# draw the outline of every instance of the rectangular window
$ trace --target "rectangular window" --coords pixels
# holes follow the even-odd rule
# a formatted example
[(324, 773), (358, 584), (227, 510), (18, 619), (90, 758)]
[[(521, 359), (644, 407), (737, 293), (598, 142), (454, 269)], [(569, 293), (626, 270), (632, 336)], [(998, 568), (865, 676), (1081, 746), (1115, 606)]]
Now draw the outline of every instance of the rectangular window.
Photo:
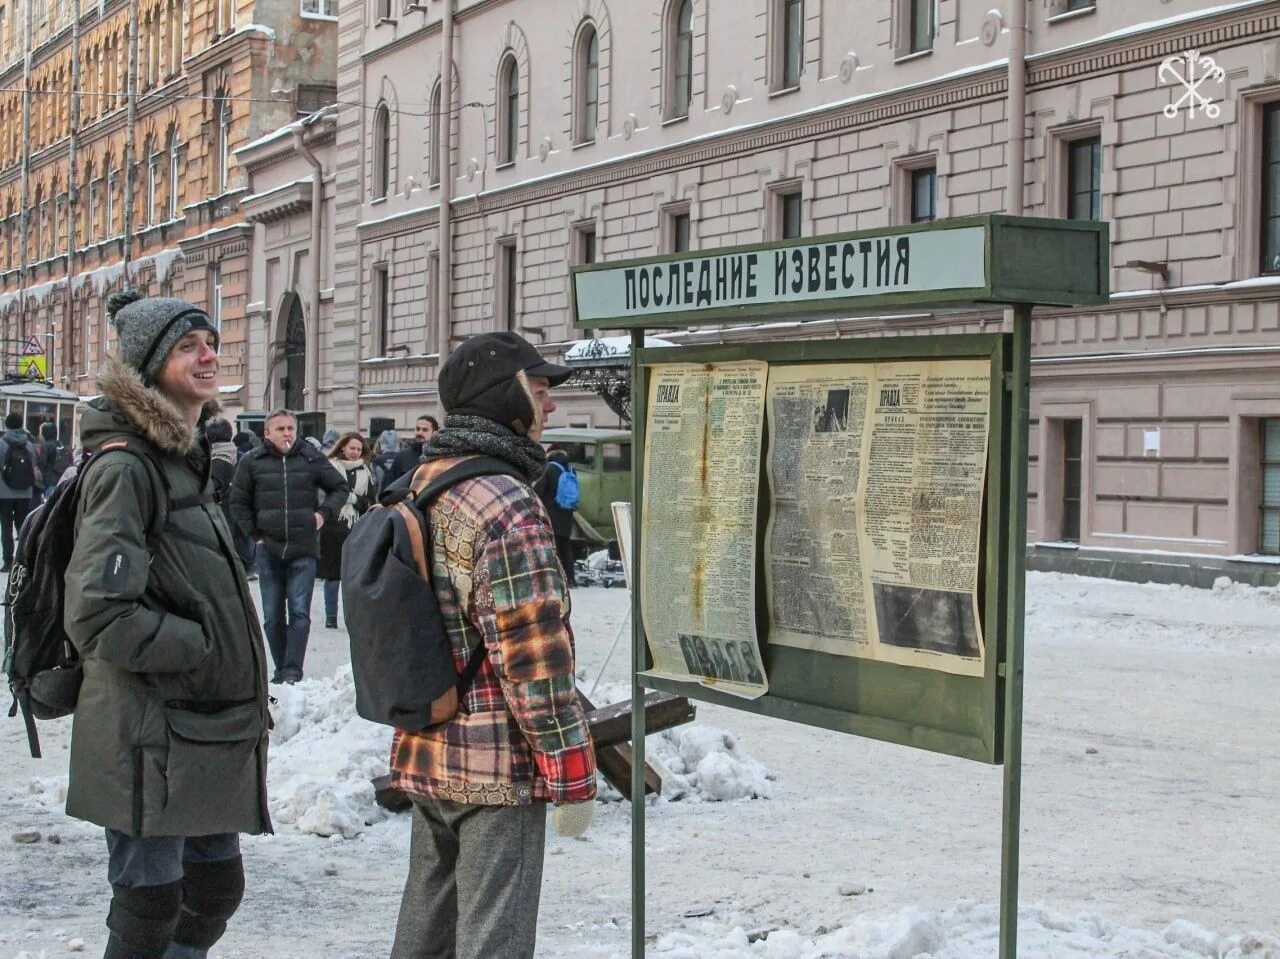
[(784, 240), (800, 238), (803, 234), (802, 213), (802, 194), (798, 191), (785, 192), (778, 196), (778, 210), (779, 238)]
[(576, 239), (576, 249), (574, 253), (574, 265), (589, 265), (597, 262), (597, 246), (596, 229), (594, 224), (589, 224), (578, 227), (575, 231)]
[(371, 294), (373, 301), (373, 314), (375, 326), (375, 355), (386, 356), (390, 342), (390, 329), (391, 311), (389, 273), (386, 265), (378, 265), (373, 268)]
[(101, 179), (94, 179), (89, 182), (86, 215), (86, 234), (85, 239), (86, 245), (92, 244), (98, 237), (96, 218), (98, 212), (101, 208)]
[(667, 241), (668, 252), (679, 253), (688, 252), (691, 248), (691, 229), (690, 214), (686, 209), (669, 213), (667, 227), (668, 236)]
[(1096, 6), (1096, 0), (1066, 0), (1065, 5), (1066, 12), (1073, 12), (1092, 9)]
[(1269, 554), (1280, 554), (1280, 417), (1260, 421), (1262, 457), (1261, 472), (1261, 523), (1259, 552)]
[(149, 158), (147, 171), (146, 194), (146, 226), (154, 225), (157, 221), (158, 210), (157, 206), (158, 190), (158, 182), (160, 174), (160, 154), (152, 154)]
[(105, 202), (105, 217), (103, 234), (106, 239), (114, 235), (115, 209), (115, 203), (116, 195), (119, 189), (119, 176), (117, 171), (108, 172)]
[(909, 36), (908, 52), (912, 54), (931, 50), (933, 45), (934, 25), (933, 21), (934, 7), (934, 0), (909, 0), (908, 32)]
[(936, 167), (910, 170), (911, 204), (910, 223), (930, 222), (936, 219)]
[(219, 263), (209, 266), (207, 279), (208, 287), (209, 315), (216, 329), (220, 331), (222, 326), (223, 310), (223, 280)]
[(1261, 203), (1261, 237), (1260, 241), (1261, 259), (1260, 268), (1263, 273), (1280, 273), (1280, 101), (1267, 104), (1263, 107), (1263, 132)]
[(301, 0), (301, 14), (311, 16), (337, 18), (337, 0)]
[(1079, 543), (1081, 518), (1082, 432), (1082, 419), (1061, 420), (1063, 449), (1063, 500), (1061, 540)]
[(784, 89), (798, 86), (803, 68), (804, 20), (804, 0), (784, 0), (782, 32), (782, 71), (781, 82)]
[(1067, 205), (1067, 217), (1071, 219), (1100, 220), (1101, 176), (1101, 144), (1099, 136), (1072, 141), (1067, 144)]
[(439, 348), (437, 344), (440, 319), (439, 315), (440, 307), (439, 289), (440, 283), (440, 260), (439, 251), (429, 253), (428, 257), (427, 280), (428, 284), (427, 295), (427, 312), (426, 353), (437, 352)]
[(185, 146), (179, 145), (171, 148), (170, 159), (168, 206), (168, 220), (174, 220), (179, 217), (183, 209), (182, 182), (182, 174), (185, 163)]
[(497, 268), (498, 272), (499, 314), (502, 320), (504, 330), (513, 331), (518, 329), (517, 301), (518, 297), (517, 252), (514, 238), (500, 241), (497, 249), (498, 257)]

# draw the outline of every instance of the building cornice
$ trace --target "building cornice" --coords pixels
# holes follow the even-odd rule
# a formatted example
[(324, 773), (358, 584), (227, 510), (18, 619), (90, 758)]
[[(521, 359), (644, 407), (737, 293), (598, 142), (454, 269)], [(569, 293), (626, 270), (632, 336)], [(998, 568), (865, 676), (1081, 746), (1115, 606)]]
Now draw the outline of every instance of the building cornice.
[(197, 266), (227, 257), (244, 254), (248, 252), (254, 228), (253, 224), (245, 222), (210, 230), (198, 235), (178, 241), (186, 264)]
[(244, 198), (241, 202), (240, 210), (248, 222), (268, 223), (309, 210), (312, 205), (312, 177), (306, 177), (262, 193)]
[(212, 66), (220, 61), (233, 59), (246, 52), (246, 47), (250, 53), (255, 44), (265, 46), (274, 44), (275, 40), (260, 29), (250, 29), (244, 28), (219, 39), (183, 61), (184, 74), (192, 76), (203, 74)]
[(435, 228), (439, 221), (439, 207), (438, 205), (427, 208), (407, 211), (381, 220), (358, 224), (357, 230), (361, 243), (371, 242)]

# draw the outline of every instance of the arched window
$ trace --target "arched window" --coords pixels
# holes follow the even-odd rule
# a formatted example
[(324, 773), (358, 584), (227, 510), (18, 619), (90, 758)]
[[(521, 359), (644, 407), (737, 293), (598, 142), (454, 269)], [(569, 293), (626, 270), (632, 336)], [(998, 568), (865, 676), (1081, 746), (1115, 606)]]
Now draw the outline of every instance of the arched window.
[(669, 99), (668, 119), (688, 116), (692, 97), (693, 55), (693, 41), (692, 20), (693, 0), (676, 0), (671, 9), (668, 51), (669, 77), (668, 81)]
[(503, 59), (499, 72), (498, 101), (497, 160), (498, 164), (507, 164), (515, 162), (519, 137), (519, 69), (514, 55), (509, 54)]
[(215, 195), (226, 192), (229, 184), (229, 170), (231, 155), (231, 101), (224, 97), (215, 101), (214, 186)]
[(440, 168), (440, 159), (443, 130), (445, 126), (442, 114), (442, 82), (437, 81), (430, 98), (429, 111), (430, 115), (429, 122), (430, 126), (428, 168), (430, 186), (439, 184), (441, 177)]
[(380, 104), (375, 111), (373, 129), (374, 156), (373, 161), (373, 194), (375, 198), (384, 198), (388, 195), (391, 169), (390, 165), (391, 147), (390, 114), (386, 104)]
[(587, 22), (580, 31), (575, 58), (575, 75), (577, 86), (575, 93), (576, 105), (574, 139), (577, 143), (594, 142), (599, 118), (599, 37), (594, 25)]

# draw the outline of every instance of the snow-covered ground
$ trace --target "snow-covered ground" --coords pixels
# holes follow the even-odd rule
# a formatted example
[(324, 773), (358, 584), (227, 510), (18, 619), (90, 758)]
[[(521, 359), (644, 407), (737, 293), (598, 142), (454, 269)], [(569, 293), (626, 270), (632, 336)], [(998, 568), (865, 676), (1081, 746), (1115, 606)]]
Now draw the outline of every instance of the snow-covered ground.
[[(1280, 591), (1230, 586), (1212, 592), (1037, 574), (1029, 576), (1020, 956), (1152, 959), (1280, 959)], [(996, 956), (1002, 770), (700, 704), (697, 724), (650, 739), (650, 750), (667, 768), (665, 795), (648, 808), (648, 955), (673, 959), (976, 959)], [(214, 956), (247, 959), (321, 959), (387, 956), (406, 867), (408, 817), (384, 815), (373, 803), (367, 779), (385, 768), (387, 733), (354, 717), (342, 631), (315, 629), (306, 682), (283, 692), (271, 758), (271, 801), (278, 834), (245, 840), (249, 894)], [(101, 831), (63, 816), (68, 723), (42, 724), (46, 759), (29, 759), (20, 720), (0, 721), (0, 959), (38, 959), (100, 954), (107, 897)], [(598, 959), (629, 956), (629, 805), (610, 795), (584, 840), (549, 838), (538, 959)], [(623, 589), (575, 591), (575, 620), (584, 686), (594, 683), (628, 602)], [(626, 644), (612, 659), (596, 699), (625, 694)]]

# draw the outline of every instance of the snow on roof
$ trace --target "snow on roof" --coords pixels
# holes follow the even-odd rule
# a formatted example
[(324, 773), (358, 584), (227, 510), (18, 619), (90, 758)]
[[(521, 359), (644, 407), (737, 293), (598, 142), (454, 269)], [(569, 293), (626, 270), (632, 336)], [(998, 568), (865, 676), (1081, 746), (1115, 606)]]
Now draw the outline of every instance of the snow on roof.
[[(582, 363), (603, 359), (624, 359), (630, 356), (631, 337), (628, 335), (576, 340), (564, 351), (564, 359), (567, 364)], [(655, 336), (646, 336), (643, 343), (646, 348), (673, 346), (670, 342)]]

